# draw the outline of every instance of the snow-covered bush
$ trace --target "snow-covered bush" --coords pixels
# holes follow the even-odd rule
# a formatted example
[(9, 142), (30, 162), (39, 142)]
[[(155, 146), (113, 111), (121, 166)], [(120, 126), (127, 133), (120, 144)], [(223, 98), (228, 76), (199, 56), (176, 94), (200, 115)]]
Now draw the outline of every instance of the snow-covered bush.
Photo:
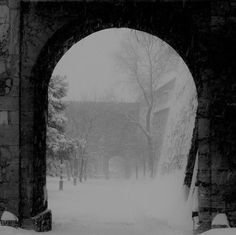
[(64, 112), (66, 107), (65, 102), (61, 99), (66, 96), (68, 87), (68, 85), (66, 81), (66, 77), (58, 76), (52, 76), (49, 84), (48, 91), (48, 115), (47, 138), (47, 162), (49, 172), (53, 164), (56, 169), (58, 164), (57, 165), (58, 160), (63, 159), (69, 159), (75, 148), (75, 144), (73, 139), (68, 137), (65, 132), (65, 127), (67, 119)]

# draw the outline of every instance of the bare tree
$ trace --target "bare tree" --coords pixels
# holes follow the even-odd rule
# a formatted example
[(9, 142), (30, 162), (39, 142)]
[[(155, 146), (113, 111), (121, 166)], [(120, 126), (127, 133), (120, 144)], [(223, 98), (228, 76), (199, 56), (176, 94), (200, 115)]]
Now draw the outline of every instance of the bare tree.
[(74, 160), (74, 180), (76, 185), (76, 178), (79, 177), (80, 182), (87, 179), (87, 169), (88, 163), (87, 165), (89, 153), (88, 152), (88, 145), (90, 144), (94, 129), (96, 124), (95, 124), (97, 116), (96, 110), (93, 110), (88, 104), (87, 106), (87, 102), (81, 102), (81, 106), (79, 110), (73, 110), (73, 103), (71, 103), (71, 109), (67, 109), (67, 114), (69, 123), (67, 127), (67, 133), (75, 139), (76, 139), (76, 143), (77, 149)]
[(82, 132), (80, 137), (79, 152), (81, 161), (80, 164), (80, 171), (79, 178), (80, 182), (87, 179), (87, 169), (88, 155), (87, 150), (89, 139), (89, 138), (92, 133), (93, 126), (96, 118), (96, 114), (95, 114), (91, 116), (87, 116), (86, 119), (83, 120), (83, 126), (85, 127), (84, 132)]
[(144, 135), (146, 140), (148, 152), (148, 160), (150, 173), (150, 177), (154, 177), (154, 164), (155, 158), (154, 139), (152, 127), (152, 116), (154, 108), (157, 102), (155, 92), (161, 77), (173, 67), (178, 57), (174, 50), (163, 41), (149, 34), (139, 31), (131, 30), (127, 38), (122, 44), (123, 52), (116, 55), (116, 59), (120, 68), (127, 74), (129, 86), (133, 89), (137, 100), (143, 105), (143, 116), (138, 120), (132, 116), (128, 115), (128, 119), (132, 122), (136, 123), (139, 128)]

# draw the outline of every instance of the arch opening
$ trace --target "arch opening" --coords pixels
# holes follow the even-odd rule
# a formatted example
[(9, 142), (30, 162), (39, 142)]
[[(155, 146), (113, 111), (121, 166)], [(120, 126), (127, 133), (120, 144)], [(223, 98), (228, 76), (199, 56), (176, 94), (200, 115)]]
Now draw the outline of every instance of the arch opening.
[[(158, 27), (151, 24), (147, 24), (146, 20), (138, 23), (134, 19), (130, 19), (126, 17), (122, 18), (118, 21), (114, 21), (114, 18), (106, 18), (103, 13), (98, 20), (91, 17), (91, 21), (86, 18), (86, 21), (81, 20), (79, 24), (74, 23), (79, 21), (77, 19), (72, 21), (64, 26), (60, 25), (55, 32), (51, 35), (40, 46), (41, 49), (35, 53), (35, 58), (31, 61), (34, 64), (32, 72), (30, 76), (34, 82), (34, 93), (33, 108), (34, 106), (33, 116), (28, 117), (33, 119), (33, 136), (35, 137), (35, 141), (33, 150), (34, 157), (32, 166), (35, 170), (32, 176), (35, 182), (38, 182), (37, 188), (33, 186), (33, 198), (41, 194), (40, 192), (45, 191), (45, 186), (46, 180), (44, 176), (46, 175), (46, 161), (43, 162), (42, 159), (45, 159), (46, 151), (46, 131), (47, 111), (47, 101), (48, 96), (47, 89), (52, 72), (54, 67), (66, 50), (72, 46), (76, 42), (88, 35), (94, 32), (98, 32), (100, 30), (113, 27), (120, 28), (122, 27), (133, 28), (158, 35), (175, 48), (183, 57), (188, 62), (189, 49), (186, 43), (181, 43), (181, 41), (191, 41), (191, 37), (187, 34), (180, 35), (178, 39), (171, 36), (168, 30), (160, 29), (158, 33)], [(47, 208), (47, 201), (44, 197), (39, 197), (33, 201), (33, 211), (30, 213), (32, 217)], [(149, 167), (153, 165), (153, 160), (150, 156), (150, 161), (144, 164), (141, 157), (142, 166)], [(22, 195), (26, 195), (23, 189), (22, 190)], [(25, 108), (22, 101), (22, 109)], [(44, 171), (39, 172), (41, 167)], [(176, 34), (182, 33), (176, 31)], [(153, 19), (148, 18), (151, 22)]]
[[(1, 43), (0, 76), (0, 107), (0, 221), (2, 225), (8, 225), (41, 231), (52, 230), (51, 213), (48, 208), (48, 199), (46, 185), (46, 163), (45, 158), (47, 151), (46, 127), (49, 118), (48, 91), (49, 82), (54, 68), (65, 53), (73, 44), (94, 33), (111, 28), (119, 29), (124, 28), (134, 29), (155, 35), (176, 50), (191, 71), (197, 90), (198, 104), (192, 139), (187, 162), (182, 163), (184, 148), (177, 148), (181, 143), (181, 138), (172, 138), (176, 132), (186, 133), (183, 126), (176, 119), (187, 118), (184, 112), (173, 112), (181, 109), (179, 102), (181, 95), (189, 93), (184, 91), (176, 99), (176, 105), (171, 109), (162, 109), (160, 104), (153, 114), (153, 126), (157, 137), (156, 141), (163, 144), (145, 150), (144, 146), (152, 145), (152, 138), (143, 137), (145, 145), (139, 145), (135, 153), (125, 148), (126, 155), (142, 156), (136, 161), (131, 161), (133, 179), (145, 175), (148, 179), (153, 161), (153, 152), (157, 151), (159, 156), (153, 171), (160, 180), (154, 179), (143, 186), (143, 191), (138, 190), (140, 181), (133, 181), (137, 187), (130, 192), (128, 187), (120, 187), (124, 190), (141, 196), (136, 202), (138, 206), (145, 204), (147, 214), (155, 217), (157, 210), (167, 212), (165, 204), (158, 205), (163, 191), (168, 195), (176, 195), (183, 183), (188, 186), (187, 194), (194, 194), (191, 185), (198, 186), (199, 213), (193, 213), (192, 216), (198, 215), (201, 223), (195, 232), (200, 233), (213, 227), (224, 226), (235, 226), (235, 216), (236, 200), (233, 196), (235, 192), (236, 167), (235, 160), (235, 65), (235, 38), (234, 5), (232, 1), (213, 4), (209, 1), (105, 1), (101, 3), (96, 1), (83, 1), (29, 0), (25, 1), (11, 0), (8, 5), (8, 1), (2, 1), (0, 10), (3, 14), (0, 27), (3, 34), (0, 38)], [(162, 107), (170, 105), (165, 102), (171, 92), (177, 85), (177, 80), (161, 85), (158, 93)], [(181, 170), (181, 177), (176, 177), (175, 190), (167, 187), (175, 182), (169, 176), (184, 164), (186, 165), (185, 174)], [(115, 161), (116, 157), (124, 154), (113, 149), (108, 155), (111, 161), (111, 170), (122, 160)], [(103, 166), (99, 166), (88, 169), (88, 180), (79, 186), (87, 187), (92, 177)], [(118, 142), (123, 145), (127, 138), (122, 138)], [(176, 115), (175, 119), (167, 119), (163, 117)], [(106, 139), (101, 138), (99, 145), (105, 144)], [(169, 205), (176, 205), (169, 196)], [(163, 138), (158, 134), (167, 129)], [(97, 182), (101, 180), (108, 171), (104, 170), (103, 174)], [(224, 224), (219, 224), (219, 218), (224, 218)], [(51, 207), (51, 196), (49, 192), (49, 208)], [(164, 219), (169, 220), (168, 211)], [(181, 206), (175, 211), (183, 211)], [(94, 155), (93, 166), (97, 161)], [(96, 211), (104, 211), (101, 207)], [(81, 204), (80, 211), (85, 207)], [(98, 162), (102, 162), (102, 155)], [(95, 84), (94, 79), (91, 84)]]
[[(94, 173), (99, 167), (99, 161), (103, 162), (101, 177), (102, 173), (107, 179), (116, 174), (113, 169), (109, 169), (109, 165), (122, 167), (127, 178), (131, 175), (128, 168), (133, 164), (134, 168), (133, 174), (139, 179), (142, 170), (142, 176), (152, 175), (150, 177), (159, 177), (166, 181), (166, 185), (173, 183), (169, 176), (165, 178), (160, 174), (169, 174), (182, 169), (182, 183), (178, 182), (180, 188), (183, 183), (183, 179), (190, 149), (197, 107), (197, 95), (195, 85), (192, 76), (184, 62), (178, 54), (169, 46), (165, 42), (155, 38), (155, 40), (159, 40), (161, 47), (167, 47), (173, 55), (174, 58), (165, 57), (165, 62), (171, 64), (169, 68), (161, 74), (160, 79), (156, 83), (153, 89), (153, 94), (148, 94), (149, 96), (153, 95), (153, 110), (151, 111), (150, 126), (154, 131), (149, 130), (153, 137), (153, 149), (156, 160), (145, 157), (149, 155), (148, 150), (150, 146), (148, 143), (148, 139), (142, 129), (137, 125), (146, 125), (141, 121), (137, 124), (133, 124), (136, 128), (136, 135), (140, 137), (135, 150), (132, 149), (133, 153), (133, 158), (138, 156), (135, 161), (133, 160), (124, 164), (119, 161), (119, 164), (112, 161), (112, 156), (118, 156), (120, 153), (120, 149), (112, 149), (108, 153), (108, 160), (103, 161), (106, 154), (102, 153), (98, 154), (98, 150), (92, 145), (91, 150), (91, 165), (87, 167), (86, 176), (82, 179), (79, 172), (82, 172), (81, 167), (81, 159), (72, 163), (67, 164), (67, 167), (74, 164), (78, 167), (71, 175), (76, 171), (78, 175), (78, 180), (82, 181), (95, 177)], [(128, 93), (133, 91), (132, 97), (126, 97), (121, 100), (117, 99), (117, 94), (108, 94), (103, 97), (96, 96), (92, 97), (89, 95), (76, 98), (83, 101), (75, 111), (75, 103), (73, 108), (69, 107), (69, 112), (76, 112), (78, 116), (81, 113), (95, 113), (96, 107), (101, 103), (109, 103), (113, 103), (112, 106), (116, 104), (122, 106), (121, 102), (136, 106), (132, 112), (140, 119), (144, 119), (148, 117), (144, 114), (147, 109), (147, 100), (142, 92), (134, 92), (133, 87), (129, 87)], [(130, 40), (130, 35), (139, 43), (141, 39), (146, 43), (150, 43), (148, 40), (149, 35), (142, 32), (123, 28), (121, 29), (113, 29), (117, 31), (122, 30), (127, 33), (129, 30), (129, 36), (123, 42), (122, 47), (129, 46), (130, 41), (127, 43), (127, 39)], [(107, 120), (107, 124), (116, 118), (116, 121), (111, 125), (114, 127), (118, 123), (117, 116), (122, 119), (118, 114), (122, 108), (118, 107), (115, 111), (114, 116)], [(92, 141), (100, 145), (104, 145), (104, 137), (100, 137)], [(129, 123), (134, 123), (133, 116), (128, 116), (126, 111), (125, 117)], [(75, 126), (72, 126), (73, 134), (68, 130), (70, 137), (78, 137), (78, 133), (74, 132)], [(94, 33), (94, 37), (100, 33), (108, 31), (112, 31), (112, 28)], [(152, 187), (163, 187), (158, 180)], [(144, 51), (139, 48), (138, 53), (145, 57)], [(121, 60), (126, 58), (121, 58), (120, 55), (114, 57), (119, 59), (119, 70)], [(106, 107), (103, 111), (105, 113), (109, 110), (111, 113), (111, 107)], [(80, 42), (74, 41), (78, 44), (89, 39), (89, 37), (82, 39)], [(61, 45), (63, 49), (68, 46), (68, 41)], [(122, 74), (127, 73), (127, 68), (120, 70)], [(139, 61), (139, 67), (148, 65)], [(137, 71), (144, 76), (146, 71)], [(140, 88), (144, 87), (147, 84), (143, 83)], [(124, 126), (122, 127), (126, 130), (130, 127)], [(98, 109), (100, 110), (104, 109), (101, 105)], [(134, 132), (133, 126), (129, 131)], [(158, 193), (159, 200), (163, 200)], [(130, 81), (125, 85), (130, 86)], [(90, 117), (85, 115), (85, 120)], [(123, 129), (119, 125), (117, 129)], [(128, 156), (130, 153), (130, 149), (128, 149)], [(97, 154), (99, 160), (95, 159)], [(77, 180), (74, 178), (74, 185)], [(77, 150), (77, 155), (81, 154)], [(152, 49), (154, 52), (154, 43)], [(153, 169), (149, 167), (154, 165)], [(72, 119), (76, 119), (75, 115)], [(118, 138), (114, 141), (118, 142)], [(56, 62), (58, 58), (56, 55)], [(69, 51), (73, 49), (73, 46)], [(122, 146), (116, 146), (118, 148)]]

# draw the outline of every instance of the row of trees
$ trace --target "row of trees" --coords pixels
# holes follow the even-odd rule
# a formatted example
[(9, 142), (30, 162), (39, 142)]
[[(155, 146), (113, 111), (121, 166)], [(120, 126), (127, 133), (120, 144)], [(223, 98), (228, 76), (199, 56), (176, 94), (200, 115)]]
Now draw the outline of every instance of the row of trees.
[[(80, 182), (87, 179), (87, 176), (90, 172), (91, 164), (96, 164), (93, 158), (91, 151), (95, 151), (99, 155), (107, 155), (118, 154), (121, 142), (117, 139), (119, 138), (112, 139), (112, 137), (120, 136), (120, 133), (113, 133), (115, 128), (116, 131), (123, 131), (115, 126), (120, 126), (121, 118), (115, 110), (113, 104), (109, 109), (109, 104), (105, 102), (102, 106), (100, 102), (75, 103), (63, 101), (63, 98), (67, 95), (68, 85), (66, 81), (66, 77), (56, 76), (52, 76), (48, 90), (48, 117), (47, 140), (47, 169), (49, 174), (62, 174), (62, 168), (66, 170), (68, 178), (73, 177), (75, 184), (78, 177)], [(110, 144), (106, 143), (108, 139), (111, 143)], [(100, 146), (91, 146), (95, 144)], [(103, 135), (107, 138), (105, 140)]]
[(141, 146), (137, 143), (136, 126), (128, 121), (126, 117), (126, 113), (135, 113), (137, 116), (138, 106), (136, 103), (129, 103), (106, 101), (108, 102), (86, 101), (81, 102), (77, 101), (69, 102), (66, 112), (68, 119), (67, 132), (69, 136), (75, 137), (80, 137), (80, 139), (86, 139), (87, 144), (86, 147), (86, 152), (89, 157), (88, 162), (88, 174), (93, 177), (98, 177), (105, 176), (109, 179), (109, 169), (106, 160), (115, 157), (120, 157), (127, 162), (127, 170), (129, 160), (135, 156), (135, 146)]
[(86, 166), (85, 154), (87, 139), (86, 135), (80, 138), (73, 138), (66, 134), (66, 125), (67, 119), (65, 115), (66, 103), (63, 99), (67, 94), (68, 88), (68, 84), (65, 76), (52, 76), (49, 84), (48, 91), (48, 115), (47, 138), (47, 170), (49, 174), (58, 174), (65, 165), (67, 166), (69, 173), (77, 177), (78, 175), (78, 156), (81, 162), (79, 172), (80, 172), (79, 177), (80, 181), (86, 178)]

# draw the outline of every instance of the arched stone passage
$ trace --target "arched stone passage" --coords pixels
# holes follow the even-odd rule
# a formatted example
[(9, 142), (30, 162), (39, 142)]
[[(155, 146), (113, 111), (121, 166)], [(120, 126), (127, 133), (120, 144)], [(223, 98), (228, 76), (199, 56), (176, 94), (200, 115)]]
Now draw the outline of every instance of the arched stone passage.
[[(114, 27), (125, 27), (143, 31), (159, 37), (171, 45), (183, 58), (190, 66), (190, 70), (194, 70), (191, 67), (191, 58), (194, 49), (192, 32), (194, 28), (189, 14), (183, 10), (180, 15), (177, 11), (173, 11), (171, 16), (165, 12), (172, 10), (174, 6), (170, 4), (169, 5), (153, 3), (142, 3), (138, 4), (134, 3), (120, 4), (115, 5), (108, 3), (100, 5), (96, 3), (86, 4), (79, 3), (63, 4), (62, 8), (52, 3), (24, 4), (23, 7), (24, 29), (23, 41), (30, 42), (33, 32), (38, 40), (34, 40), (37, 46), (29, 43), (21, 49), (27, 54), (23, 58), (30, 58), (22, 63), (22, 76), (24, 76), (24, 64), (29, 74), (29, 81), (27, 86), (34, 86), (34, 94), (30, 97), (22, 97), (22, 104), (24, 105), (23, 99), (25, 99), (32, 104), (33, 109), (31, 109), (32, 114), (25, 123), (33, 123), (33, 132), (28, 134), (27, 139), (34, 138), (33, 155), (32, 165), (33, 169), (32, 175), (27, 176), (37, 182), (37, 188), (33, 182), (31, 186), (32, 190), (33, 203), (31, 213), (32, 217), (42, 212), (46, 209), (46, 205), (43, 205), (44, 199), (42, 193), (46, 183), (45, 168), (45, 160), (47, 101), (47, 91), (49, 80), (53, 70), (57, 63), (67, 50), (75, 43), (87, 36), (97, 31)], [(63, 11), (68, 13), (63, 22), (54, 20), (53, 25), (50, 25), (51, 20), (52, 8), (55, 16)], [(48, 34), (38, 33), (38, 29), (44, 29)], [(184, 9), (180, 5), (178, 9)], [(34, 22), (32, 27), (30, 26), (32, 21)], [(77, 14), (78, 10), (81, 14)], [(29, 202), (26, 206), (30, 206)], [(45, 15), (49, 16), (46, 19)], [(27, 217), (28, 215), (22, 215)]]
[[(7, 73), (13, 79), (13, 88), (10, 93), (0, 97), (0, 108), (10, 113), (15, 112), (19, 117), (14, 124), (7, 127), (1, 127), (0, 145), (7, 146), (13, 155), (8, 159), (1, 153), (1, 167), (8, 171), (5, 176), (1, 171), (0, 200), (1, 208), (11, 211), (19, 217), (22, 227), (29, 226), (39, 231), (50, 229), (50, 215), (47, 211), (47, 201), (45, 192), (46, 174), (45, 156), (47, 104), (47, 86), (53, 69), (58, 61), (68, 48), (86, 36), (99, 30), (114, 27), (125, 27), (144, 31), (160, 38), (173, 47), (186, 62), (194, 78), (198, 94), (198, 105), (196, 132), (196, 141), (198, 145), (199, 163), (198, 179), (200, 183), (199, 189), (201, 197), (199, 197), (200, 215), (202, 222), (201, 230), (209, 229), (212, 217), (216, 212), (228, 212), (232, 226), (236, 223), (236, 202), (228, 196), (233, 192), (236, 179), (235, 154), (235, 123), (235, 105), (236, 101), (235, 90), (235, 78), (236, 30), (234, 5), (230, 1), (226, 3), (219, 1), (166, 1), (128, 2), (119, 1), (115, 3), (107, 1), (100, 3), (93, 1), (62, 1), (50, 0), (40, 1), (26, 0), (22, 1), (10, 0), (6, 8), (11, 18), (9, 23), (10, 33), (6, 36), (9, 40), (9, 46), (1, 56), (6, 64), (6, 71), (1, 72), (1, 79), (5, 78)], [(19, 138), (5, 138), (12, 133), (19, 134)], [(48, 224), (41, 224), (43, 216), (48, 216)], [(13, 181), (12, 174), (17, 176)], [(4, 166), (3, 161), (9, 163)]]

